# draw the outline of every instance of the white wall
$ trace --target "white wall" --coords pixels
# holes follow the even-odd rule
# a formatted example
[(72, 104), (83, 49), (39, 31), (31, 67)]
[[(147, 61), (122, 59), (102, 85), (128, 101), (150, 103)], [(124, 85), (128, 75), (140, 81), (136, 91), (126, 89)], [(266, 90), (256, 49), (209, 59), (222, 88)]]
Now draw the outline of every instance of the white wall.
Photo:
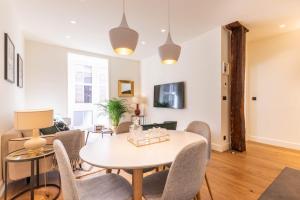
[[(221, 69), (222, 57), (221, 52), (222, 28), (218, 27), (190, 41), (186, 42), (182, 45), (182, 51), (179, 62), (175, 65), (161, 65), (158, 55), (142, 60), (141, 65), (142, 95), (148, 98), (148, 104), (146, 113), (148, 120), (153, 123), (173, 120), (178, 122), (178, 129), (183, 130), (192, 120), (199, 120), (207, 122), (210, 126), (212, 131), (212, 136), (213, 148), (221, 151), (226, 149), (228, 145), (223, 145), (221, 129)], [(179, 110), (153, 107), (153, 89), (154, 85), (166, 83), (176, 82), (183, 81), (186, 83), (186, 108)]]
[[(250, 43), (248, 46), (248, 75), (247, 86), (248, 92), (247, 103), (247, 126), (248, 138), (252, 140), (287, 147), (300, 149), (300, 73), (300, 42), (299, 38), (300, 34), (300, 30)], [(258, 101), (252, 101), (251, 97), (256, 96)]]
[[(16, 82), (14, 84), (7, 82), (4, 78), (4, 33), (8, 33), (13, 42), (15, 46), (16, 54), (19, 53), (24, 60), (24, 40), (23, 35), (19, 28), (18, 23), (15, 16), (14, 11), (9, 0), (1, 0), (0, 3), (0, 97), (1, 101), (0, 106), (0, 135), (12, 128), (13, 128), (13, 115), (15, 110), (23, 108), (25, 100), (24, 89), (26, 86), (26, 82), (24, 82), (24, 88), (18, 88)], [(2, 172), (0, 175), (0, 195), (4, 189), (4, 185), (2, 182)], [(2, 170), (2, 163), (0, 163), (0, 170)], [(17, 75), (15, 70), (15, 80)], [(16, 64), (14, 69), (17, 70)], [(24, 71), (26, 65), (24, 63)]]
[(118, 80), (135, 80), (135, 92), (138, 96), (140, 92), (140, 65), (139, 61), (136, 61), (119, 58), (109, 57), (105, 56), (57, 46), (33, 41), (26, 41), (26, 65), (28, 66), (26, 69), (27, 78), (26, 97), (26, 107), (53, 107), (56, 114), (59, 114), (63, 116), (67, 116), (68, 100), (68, 53), (72, 53), (103, 58), (107, 58), (109, 60), (110, 82), (110, 97), (117, 97), (118, 93)]
[[(4, 33), (8, 33), (14, 44), (16, 50), (16, 54), (19, 53), (25, 61), (23, 47), (23, 35), (18, 26), (18, 23), (15, 16), (11, 5), (9, 0), (1, 0), (0, 3), (0, 95), (1, 99), (0, 108), (0, 134), (4, 132), (13, 127), (13, 114), (15, 110), (23, 107), (24, 103), (24, 88), (18, 88), (15, 82), (14, 84), (7, 82), (4, 78)], [(17, 67), (15, 64), (15, 79), (16, 81), (16, 73)], [(24, 87), (26, 87), (26, 82), (24, 82)]]

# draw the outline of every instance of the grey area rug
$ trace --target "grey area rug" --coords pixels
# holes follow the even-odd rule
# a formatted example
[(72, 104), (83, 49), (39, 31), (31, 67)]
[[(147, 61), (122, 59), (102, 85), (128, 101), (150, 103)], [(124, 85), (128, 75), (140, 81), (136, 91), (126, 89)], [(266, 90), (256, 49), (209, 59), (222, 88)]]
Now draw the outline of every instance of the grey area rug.
[(300, 200), (300, 170), (289, 168), (286, 167), (276, 178), (272, 183), (264, 192), (260, 197), (259, 200)]

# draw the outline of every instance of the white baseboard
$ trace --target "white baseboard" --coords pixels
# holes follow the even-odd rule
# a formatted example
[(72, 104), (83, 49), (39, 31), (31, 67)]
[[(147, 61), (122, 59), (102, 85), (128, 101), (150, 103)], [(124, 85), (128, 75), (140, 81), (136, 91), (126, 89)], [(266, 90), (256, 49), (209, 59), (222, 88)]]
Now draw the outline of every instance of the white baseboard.
[(287, 148), (293, 149), (300, 150), (300, 143), (294, 143), (286, 141), (280, 140), (269, 138), (257, 136), (250, 136), (249, 135), (248, 140), (257, 142), (271, 145)]
[(224, 144), (220, 145), (222, 144), (218, 144), (212, 143), (212, 150), (218, 151), (219, 152), (223, 152), (229, 150), (229, 143)]

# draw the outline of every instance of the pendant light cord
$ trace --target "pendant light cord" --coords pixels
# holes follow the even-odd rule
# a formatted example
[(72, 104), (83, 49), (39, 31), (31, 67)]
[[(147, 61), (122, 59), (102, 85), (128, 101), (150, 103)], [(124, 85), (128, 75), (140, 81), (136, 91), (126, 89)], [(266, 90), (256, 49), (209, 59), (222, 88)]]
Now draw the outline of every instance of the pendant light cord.
[(168, 0), (168, 28), (170, 34), (171, 32), (170, 19), (170, 0)]
[(123, 0), (123, 14), (125, 14), (125, 0)]

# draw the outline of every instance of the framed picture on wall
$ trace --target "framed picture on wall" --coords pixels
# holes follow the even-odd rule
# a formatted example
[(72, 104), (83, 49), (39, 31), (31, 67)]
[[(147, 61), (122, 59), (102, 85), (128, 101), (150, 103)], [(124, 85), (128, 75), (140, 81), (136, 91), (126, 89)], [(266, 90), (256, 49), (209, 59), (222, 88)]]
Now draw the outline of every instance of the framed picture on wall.
[(17, 86), (21, 88), (23, 88), (23, 61), (20, 55), (21, 54), (17, 54)]
[(9, 82), (14, 83), (15, 81), (15, 47), (12, 41), (7, 33), (5, 33), (4, 40), (5, 38), (4, 45), (4, 66), (4, 78)]
[(134, 96), (134, 81), (126, 80), (119, 80), (118, 83), (118, 93), (119, 97), (130, 97)]

